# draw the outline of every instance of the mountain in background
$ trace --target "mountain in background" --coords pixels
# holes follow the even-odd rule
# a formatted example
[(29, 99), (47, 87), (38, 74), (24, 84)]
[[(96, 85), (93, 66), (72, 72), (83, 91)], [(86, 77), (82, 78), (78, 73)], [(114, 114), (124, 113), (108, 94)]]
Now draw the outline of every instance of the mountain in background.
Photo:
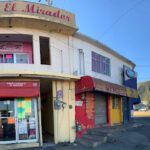
[(148, 101), (150, 104), (150, 81), (148, 81), (144, 82), (138, 83), (138, 91), (140, 98), (141, 96), (141, 101)]

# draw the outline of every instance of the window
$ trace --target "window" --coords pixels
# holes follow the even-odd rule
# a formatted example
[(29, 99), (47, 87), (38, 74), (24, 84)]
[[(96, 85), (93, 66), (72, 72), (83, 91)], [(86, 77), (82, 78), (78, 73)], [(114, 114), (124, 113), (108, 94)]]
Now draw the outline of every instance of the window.
[(0, 63), (15, 63), (28, 64), (29, 62), (29, 57), (27, 53), (15, 53), (11, 54), (0, 54)]
[(40, 52), (41, 60), (41, 64), (50, 65), (51, 64), (50, 55), (50, 47), (49, 38), (45, 37), (40, 37)]
[(94, 52), (92, 52), (92, 71), (104, 74), (110, 76), (110, 59), (101, 55), (98, 54)]
[(113, 96), (112, 99), (112, 109), (119, 109), (119, 97), (117, 96)]
[(16, 63), (21, 63), (28, 64), (28, 54), (16, 54)]

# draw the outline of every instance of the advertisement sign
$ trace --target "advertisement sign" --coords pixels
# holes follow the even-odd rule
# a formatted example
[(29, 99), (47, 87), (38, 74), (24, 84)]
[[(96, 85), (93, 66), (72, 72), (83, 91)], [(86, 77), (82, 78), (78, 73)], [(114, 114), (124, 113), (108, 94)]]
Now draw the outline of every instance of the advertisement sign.
[[(19, 52), (23, 51), (23, 44), (22, 43), (12, 42), (2, 42), (4, 43), (0, 43), (0, 52), (4, 52), (8, 51), (11, 52), (9, 51), (14, 52)], [(12, 58), (12, 55), (8, 54), (7, 56), (6, 54), (6, 58)]]
[(63, 96), (63, 92), (64, 91), (61, 90), (57, 91), (57, 96), (58, 98), (62, 98)]
[(69, 26), (75, 27), (75, 18), (74, 14), (71, 13), (64, 10), (63, 10), (56, 8), (45, 5), (35, 3), (19, 1), (11, 1), (5, 2), (1, 1), (0, 4), (0, 17), (18, 17), (16, 16), (21, 17), (21, 15), (25, 18), (31, 18), (44, 20), (54, 22), (61, 24), (63, 24)]

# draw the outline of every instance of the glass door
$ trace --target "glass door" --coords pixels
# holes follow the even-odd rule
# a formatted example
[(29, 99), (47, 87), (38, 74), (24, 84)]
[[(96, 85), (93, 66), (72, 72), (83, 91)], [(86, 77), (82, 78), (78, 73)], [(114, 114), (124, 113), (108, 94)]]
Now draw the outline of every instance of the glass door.
[(0, 144), (15, 143), (16, 143), (16, 127), (15, 114), (16, 116), (15, 111), (15, 103), (14, 99), (10, 98), (1, 98), (0, 101)]
[(27, 142), (36, 142), (38, 137), (37, 120), (37, 114), (36, 99), (32, 98), (17, 98), (17, 129), (17, 141), (18, 143)]

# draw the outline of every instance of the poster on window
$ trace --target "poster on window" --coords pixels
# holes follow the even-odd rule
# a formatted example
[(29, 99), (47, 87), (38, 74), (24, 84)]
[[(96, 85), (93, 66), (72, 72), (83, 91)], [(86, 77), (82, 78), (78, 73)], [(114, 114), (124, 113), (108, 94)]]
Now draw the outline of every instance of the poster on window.
[(29, 138), (31, 139), (35, 139), (36, 138), (35, 129), (35, 118), (33, 117), (29, 117)]
[(34, 117), (30, 117), (29, 120), (29, 128), (31, 129), (35, 129), (35, 118)]
[(18, 120), (19, 134), (19, 138), (20, 140), (24, 140), (27, 139), (28, 135), (26, 134), (28, 133), (27, 130), (27, 120), (25, 119), (20, 119)]
[(25, 119), (20, 119), (18, 120), (19, 128), (19, 134), (27, 134), (27, 120)]

